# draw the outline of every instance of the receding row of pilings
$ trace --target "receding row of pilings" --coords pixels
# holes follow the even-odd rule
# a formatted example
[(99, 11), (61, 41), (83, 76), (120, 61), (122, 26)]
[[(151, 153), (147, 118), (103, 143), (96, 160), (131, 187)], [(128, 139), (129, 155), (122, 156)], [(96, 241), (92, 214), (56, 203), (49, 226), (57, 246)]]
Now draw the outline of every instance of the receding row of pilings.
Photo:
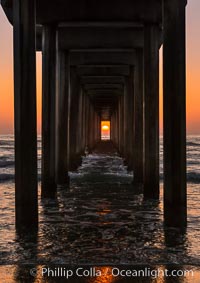
[[(164, 214), (166, 226), (186, 226), (186, 173), (185, 70), (185, 9), (186, 1), (178, 0), (164, 0), (163, 5), (163, 32), (153, 23), (142, 23), (142, 34), (144, 38), (142, 45), (138, 46), (137, 32), (131, 36), (127, 36), (129, 30), (124, 33), (120, 30), (123, 40), (117, 38), (119, 24), (111, 31), (104, 26), (104, 35), (102, 43), (102, 33), (98, 39), (98, 27), (95, 31), (94, 46), (100, 41), (102, 49), (98, 53), (109, 52), (101, 56), (97, 53), (89, 52), (84, 63), (73, 63), (72, 49), (92, 48), (93, 40), (90, 35), (90, 30), (87, 25), (87, 43), (83, 43), (83, 38), (79, 39), (83, 34), (77, 29), (71, 34), (72, 41), (68, 40), (68, 32), (64, 43), (64, 27), (59, 34), (57, 26), (47, 25), (43, 27), (42, 51), (43, 55), (43, 103), (42, 110), (43, 114), (42, 123), (42, 197), (55, 197), (57, 185), (69, 185), (68, 170), (80, 164), (80, 157), (87, 146), (90, 150), (96, 141), (100, 139), (100, 121), (105, 118), (111, 121), (111, 137), (118, 147), (129, 168), (134, 170), (135, 182), (144, 183), (144, 198), (158, 199), (159, 195), (159, 48), (163, 33), (164, 118)], [(38, 223), (37, 190), (37, 145), (36, 122), (36, 76), (35, 51), (36, 41), (35, 35), (36, 27), (35, 0), (23, 1), (15, 0), (13, 9), (14, 18), (14, 59), (15, 123), (15, 170), (16, 192), (16, 227), (37, 227)], [(120, 81), (124, 88), (113, 89), (108, 102), (103, 99), (102, 89), (98, 90), (94, 89), (90, 90), (86, 87), (86, 81), (90, 84), (101, 84), (104, 79), (113, 84)], [(133, 62), (123, 63), (122, 57), (127, 55), (126, 48), (135, 54)], [(88, 63), (90, 56), (96, 57), (93, 63)]]

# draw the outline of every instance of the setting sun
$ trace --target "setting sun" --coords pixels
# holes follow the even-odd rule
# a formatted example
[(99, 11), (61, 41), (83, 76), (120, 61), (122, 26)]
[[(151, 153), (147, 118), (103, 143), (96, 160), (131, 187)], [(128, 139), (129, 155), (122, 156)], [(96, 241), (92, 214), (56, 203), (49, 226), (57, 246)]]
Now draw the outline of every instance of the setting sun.
[(103, 125), (105, 126), (102, 126), (102, 130), (109, 130), (109, 127), (107, 125)]

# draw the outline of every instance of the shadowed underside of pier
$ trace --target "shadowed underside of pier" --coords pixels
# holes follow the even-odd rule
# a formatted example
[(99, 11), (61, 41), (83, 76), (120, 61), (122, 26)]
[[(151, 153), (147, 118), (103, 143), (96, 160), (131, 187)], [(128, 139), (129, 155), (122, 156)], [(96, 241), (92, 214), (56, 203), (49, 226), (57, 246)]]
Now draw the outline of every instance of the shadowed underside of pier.
[(71, 1), (2, 0), (2, 6), (9, 20), (14, 25), (15, 143), (16, 207), (16, 227), (37, 227), (38, 221), (37, 192), (37, 146), (36, 123), (36, 69), (35, 58), (36, 50), (42, 52), (42, 198), (55, 198), (58, 186), (68, 188), (70, 184), (69, 171), (76, 170), (82, 161), (82, 156), (93, 151), (95, 144), (97, 152), (109, 150), (108, 142), (100, 143), (103, 134), (102, 121), (109, 122), (109, 138), (129, 170), (135, 172), (132, 186), (133, 192), (139, 183), (143, 188), (144, 199), (159, 199), (159, 49), (163, 44), (164, 157), (164, 208), (165, 224), (169, 226), (185, 226), (187, 216), (186, 207), (186, 152), (185, 61), (185, 8), (187, 0), (150, 0), (147, 5), (146, 0), (92, 1), (81, 0)]

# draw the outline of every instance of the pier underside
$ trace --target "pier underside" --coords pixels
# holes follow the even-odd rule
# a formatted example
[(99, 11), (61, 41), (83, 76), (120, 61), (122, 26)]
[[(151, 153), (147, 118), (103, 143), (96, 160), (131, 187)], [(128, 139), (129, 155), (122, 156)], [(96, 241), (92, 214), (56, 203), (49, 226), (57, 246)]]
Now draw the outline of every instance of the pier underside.
[[(42, 162), (41, 195), (42, 199), (56, 198), (58, 188), (63, 188), (67, 195), (73, 181), (70, 177), (70, 172), (84, 169), (91, 152), (94, 163), (90, 162), (95, 172), (89, 175), (96, 187), (95, 191), (104, 199), (105, 193), (109, 199), (116, 195), (116, 206), (120, 201), (120, 189), (116, 192), (118, 176), (111, 174), (113, 185), (109, 185), (110, 168), (115, 165), (134, 173), (123, 195), (134, 215), (134, 199), (137, 195), (137, 188), (141, 188), (144, 200), (158, 201), (160, 196), (159, 173), (159, 50), (163, 44), (163, 57), (164, 157), (164, 218), (166, 226), (185, 227), (187, 222), (186, 181), (186, 127), (185, 86), (185, 8), (188, 1), (176, 0), (150, 0), (147, 5), (146, 0), (100, 1), (70, 1), (2, 0), (2, 6), (14, 29), (14, 75), (15, 109), (15, 155), (16, 205), (16, 228), (37, 228), (38, 224), (37, 136), (36, 131), (36, 67), (35, 61), (36, 51), (42, 51)], [(135, 217), (125, 215), (132, 224), (128, 229), (133, 229)], [(74, 191), (78, 198), (84, 191)], [(98, 155), (101, 151), (109, 156)], [(97, 182), (102, 177), (105, 183)], [(99, 162), (101, 169), (96, 171)], [(121, 232), (116, 229), (115, 233)], [(107, 237), (113, 236), (108, 233)]]

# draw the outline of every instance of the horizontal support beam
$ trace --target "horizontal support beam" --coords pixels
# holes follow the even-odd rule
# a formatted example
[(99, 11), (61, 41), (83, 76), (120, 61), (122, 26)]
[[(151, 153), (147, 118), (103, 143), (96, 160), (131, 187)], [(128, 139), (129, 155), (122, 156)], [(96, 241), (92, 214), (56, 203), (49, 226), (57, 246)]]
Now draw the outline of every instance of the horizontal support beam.
[(100, 52), (102, 51), (95, 52), (91, 51), (89, 52), (70, 52), (70, 63), (72, 66), (81, 65), (89, 65), (94, 64), (92, 65), (105, 64), (111, 64), (109, 65), (116, 64), (131, 65), (135, 65), (136, 60), (135, 57), (135, 51), (127, 52)]
[(128, 22), (135, 22), (140, 23), (148, 21), (149, 22), (162, 22), (162, 1), (154, 0), (148, 0), (148, 6), (146, 0), (118, 0), (116, 3), (116, 0), (103, 0), (99, 1), (77, 0), (76, 1), (72, 0), (67, 1), (65, 0), (45, 0), (41, 1), (37, 0), (37, 9), (36, 14), (38, 23), (81, 22), (100, 22), (125, 22), (125, 24)]
[(124, 84), (124, 77), (122, 76), (82, 76), (80, 79), (80, 80), (82, 84), (93, 83), (102, 84), (113, 83), (113, 84), (117, 83)]
[(106, 53), (107, 52), (112, 53), (110, 52), (115, 53), (113, 52), (123, 53), (130, 53), (135, 52), (135, 48), (118, 48), (114, 47), (116, 48), (99, 48), (91, 49), (93, 48), (82, 49), (80, 48), (72, 49), (71, 52), (75, 52), (76, 54), (76, 52), (85, 53), (95, 53), (102, 52), (100, 53), (104, 52)]
[(78, 27), (76, 28), (84, 27), (88, 27), (92, 28), (96, 27), (111, 28), (128, 28), (126, 27), (133, 28), (141, 28), (144, 26), (143, 23), (139, 22), (105, 22), (107, 21), (101, 22), (95, 22), (89, 21), (87, 22), (63, 22), (58, 25), (58, 27), (68, 27), (66, 28), (73, 27)]
[(89, 90), (100, 90), (104, 89), (109, 90), (123, 90), (123, 84), (115, 84), (109, 83), (111, 84), (84, 84), (83, 87), (86, 91)]
[(144, 43), (144, 28), (125, 28), (121, 27), (115, 28), (110, 28), (96, 27), (92, 28), (86, 27), (60, 27), (58, 30), (58, 45), (60, 49), (67, 50), (75, 49), (77, 48), (84, 49), (93, 48), (91, 49), (102, 48), (139, 48), (143, 47)]
[(87, 75), (94, 76), (128, 76), (130, 72), (129, 67), (125, 65), (113, 65), (103, 66), (99, 65), (95, 66), (91, 65), (83, 65), (85, 66), (80, 66), (77, 68), (77, 72), (79, 76), (83, 76)]
[(106, 108), (111, 107), (112, 109), (113, 104), (118, 101), (117, 97), (111, 98), (110, 97), (107, 99), (98, 99), (94, 97), (95, 98), (90, 98), (91, 101), (96, 105)]
[(112, 89), (114, 90), (106, 89), (102, 89), (98, 90), (88, 90), (85, 92), (89, 95), (94, 96), (107, 96), (105, 97), (110, 96), (123, 95), (123, 90), (119, 90), (115, 89), (116, 90)]

